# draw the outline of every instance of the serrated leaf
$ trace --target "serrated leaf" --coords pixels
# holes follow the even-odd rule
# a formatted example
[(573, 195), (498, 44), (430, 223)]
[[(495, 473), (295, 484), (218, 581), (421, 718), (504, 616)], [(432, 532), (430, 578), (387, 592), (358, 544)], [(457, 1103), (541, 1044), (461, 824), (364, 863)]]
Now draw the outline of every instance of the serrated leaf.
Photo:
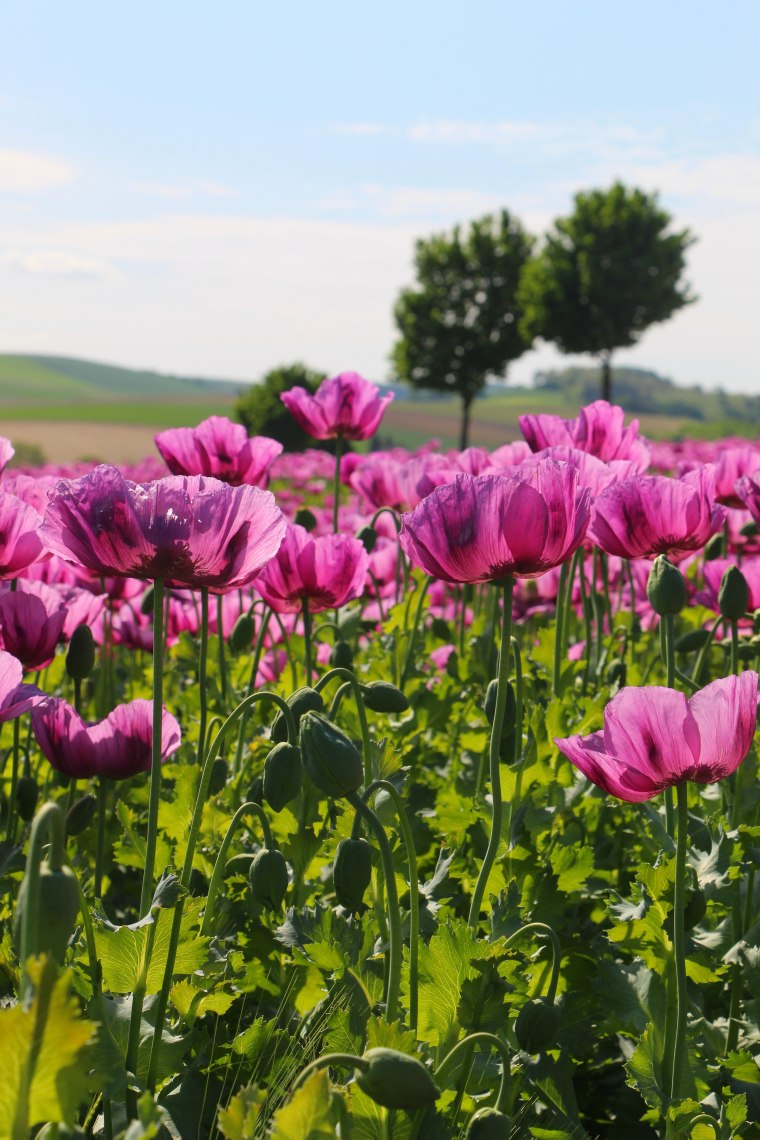
[(669, 1100), (662, 1088), (660, 1064), (655, 1055), (655, 1049), (651, 1024), (646, 1029), (626, 1066), (629, 1076), (628, 1083), (638, 1089), (647, 1104), (663, 1113), (667, 1107)]
[[(115, 994), (128, 994), (134, 991), (141, 973), (149, 939), (149, 926), (143, 925), (138, 928), (121, 927), (113, 931), (96, 922), (94, 929), (97, 954), (102, 967), (104, 989)], [(187, 975), (203, 967), (207, 960), (209, 938), (198, 936), (199, 914), (206, 900), (193, 898), (185, 902), (174, 969), (174, 975)], [(172, 911), (160, 910), (155, 915), (155, 932), (152, 951), (147, 977), (147, 995), (160, 992), (168, 954), (171, 930), (174, 916)]]
[(247, 1086), (240, 1091), (219, 1114), (218, 1125), (226, 1140), (250, 1140), (255, 1134), (262, 1106), (265, 1100), (265, 1094), (252, 1086)]
[(209, 1012), (220, 1014), (226, 1013), (237, 999), (237, 995), (220, 990), (205, 992), (195, 986), (185, 978), (171, 986), (170, 993), (170, 999), (180, 1015), (187, 1018), (191, 1013), (194, 1018), (200, 1017)]
[(371, 1016), (367, 1024), (367, 1049), (371, 1048), (382, 1047), (390, 1048), (409, 1055), (416, 1056), (418, 1051), (415, 1034), (410, 1030), (406, 1030), (400, 1022), (396, 1021), (389, 1023), (383, 1019)]
[(332, 1111), (329, 1080), (326, 1072), (319, 1071), (312, 1074), (287, 1102), (275, 1114), (269, 1140), (334, 1140), (336, 1120)]
[[(18, 1104), (25, 1081), (29, 1081), (26, 1117), (29, 1127), (51, 1121), (73, 1125), (78, 1107), (87, 1097), (91, 1086), (85, 1054), (96, 1033), (95, 1025), (81, 1018), (77, 1001), (69, 997), (71, 974), (63, 974), (56, 979), (52, 964), (41, 958), (28, 962), (28, 974), (36, 992), (28, 1008), (18, 1005), (0, 1011), (0, 1140), (12, 1137), (17, 1112), (25, 1109)], [(41, 1042), (35, 1059), (33, 1042), (41, 1035)]]
[(457, 919), (439, 927), (427, 947), (423, 942), (419, 948), (419, 1014), (418, 1031), (420, 1037), (434, 1045), (443, 1044), (457, 1027), (457, 1013), (464, 981), (476, 977), (478, 972), (471, 962), (488, 956), (489, 944), (479, 941), (463, 920)]
[(594, 868), (594, 856), (593, 849), (588, 846), (565, 846), (554, 848), (550, 856), (550, 862), (553, 872), (558, 876), (558, 886), (561, 891), (570, 892), (581, 888), (593, 872)]

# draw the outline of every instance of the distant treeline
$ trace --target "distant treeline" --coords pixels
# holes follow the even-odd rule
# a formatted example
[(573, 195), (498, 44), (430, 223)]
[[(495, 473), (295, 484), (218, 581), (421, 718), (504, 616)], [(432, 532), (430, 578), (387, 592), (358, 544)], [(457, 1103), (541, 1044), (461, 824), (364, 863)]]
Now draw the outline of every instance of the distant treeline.
[[(718, 420), (738, 420), (755, 424), (760, 423), (760, 397), (728, 393), (722, 390), (706, 391), (698, 386), (684, 387), (676, 385), (669, 379), (649, 370), (636, 368), (616, 367), (614, 371), (614, 400), (630, 414), (659, 414), (712, 423)], [(571, 367), (566, 369), (537, 372), (533, 378), (536, 390), (560, 392), (564, 398), (580, 405), (598, 399), (600, 387), (600, 370), (592, 367)]]

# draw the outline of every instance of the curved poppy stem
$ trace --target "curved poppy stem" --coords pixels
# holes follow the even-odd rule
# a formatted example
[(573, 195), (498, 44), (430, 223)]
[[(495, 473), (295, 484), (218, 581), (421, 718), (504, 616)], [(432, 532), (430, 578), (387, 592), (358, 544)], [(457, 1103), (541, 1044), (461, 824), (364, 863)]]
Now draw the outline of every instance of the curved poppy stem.
[(50, 842), (49, 864), (53, 870), (59, 870), (66, 860), (64, 816), (58, 804), (49, 801), (38, 811), (32, 823), (25, 873), (25, 902), (21, 923), (19, 954), (21, 978), (19, 992), (22, 1001), (29, 985), (26, 969), (28, 959), (38, 954), (39, 936), (39, 876), (45, 842)]
[(335, 1067), (349, 1067), (365, 1072), (369, 1067), (369, 1062), (355, 1055), (342, 1053), (333, 1053), (320, 1056), (308, 1064), (296, 1077), (288, 1092), (288, 1097), (292, 1096), (308, 1079), (313, 1073), (324, 1068)]
[(145, 862), (139, 910), (139, 917), (146, 915), (152, 896), (157, 836), (157, 826), (161, 787), (162, 715), (163, 686), (164, 594), (164, 581), (159, 578), (154, 581), (153, 632), (153, 700), (151, 768)]
[(208, 926), (224, 872), (227, 854), (236, 830), (246, 816), (257, 816), (262, 826), (265, 847), (271, 850), (275, 846), (268, 818), (260, 804), (250, 801), (243, 804), (237, 811), (230, 822), (216, 859), (209, 885), (205, 908), (199, 934), (202, 938), (207, 932)]
[(509, 574), (504, 580), (502, 591), (503, 606), (501, 639), (499, 655), (496, 705), (489, 746), (489, 763), (492, 797), (492, 820), (490, 837), (472, 898), (468, 921), (468, 925), (473, 929), (477, 929), (481, 905), (490, 873), (496, 858), (501, 837), (503, 813), (500, 772), (500, 746), (506, 706), (508, 677), (511, 652), (512, 601), (515, 578)]
[[(364, 773), (364, 782), (367, 786), (372, 779), (370, 741), (366, 712), (361, 691), (361, 687), (354, 673), (344, 667), (336, 666), (323, 675), (316, 683), (314, 687), (317, 692), (321, 692), (331, 680), (338, 678), (351, 687), (356, 703), (362, 737)], [(342, 692), (344, 686), (342, 684), (338, 692)], [(331, 705), (330, 714), (333, 711)]]
[[(254, 648), (251, 671), (246, 695), (250, 696), (254, 693), (256, 679), (263, 648), (264, 638), (273, 613), (272, 609), (267, 607), (261, 621)], [(240, 719), (237, 744), (233, 766), (233, 776), (237, 776), (241, 767), (246, 728), (250, 715), (246, 712)]]
[(470, 1034), (456, 1043), (439, 1064), (434, 1073), (435, 1078), (441, 1078), (444, 1072), (463, 1049), (467, 1049), (468, 1054), (478, 1042), (486, 1044), (498, 1052), (502, 1060), (502, 1075), (495, 1107), (499, 1111), (504, 1113), (508, 1112), (510, 1072), (511, 1074), (511, 1058), (508, 1045), (494, 1034), (486, 1031), (479, 1031)]

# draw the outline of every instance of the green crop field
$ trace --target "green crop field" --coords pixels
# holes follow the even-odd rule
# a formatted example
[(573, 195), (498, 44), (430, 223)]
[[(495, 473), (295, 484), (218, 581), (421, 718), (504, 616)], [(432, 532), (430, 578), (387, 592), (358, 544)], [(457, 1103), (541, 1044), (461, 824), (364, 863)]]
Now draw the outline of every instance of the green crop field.
[(120, 401), (93, 403), (22, 404), (5, 406), (2, 410), (2, 420), (9, 421), (81, 422), (158, 427), (195, 426), (202, 420), (212, 415), (230, 415), (233, 402), (229, 397), (216, 400), (194, 401), (189, 400), (128, 402)]

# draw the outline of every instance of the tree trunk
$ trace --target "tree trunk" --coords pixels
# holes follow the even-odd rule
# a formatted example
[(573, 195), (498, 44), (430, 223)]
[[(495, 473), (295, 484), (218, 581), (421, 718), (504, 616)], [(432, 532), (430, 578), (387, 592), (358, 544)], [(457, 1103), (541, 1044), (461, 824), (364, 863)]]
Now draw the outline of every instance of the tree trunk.
[(462, 409), (460, 425), (460, 431), (459, 450), (465, 450), (469, 445), (470, 411), (472, 400), (471, 398), (462, 398)]
[(601, 354), (602, 375), (601, 378), (601, 398), (610, 403), (612, 402), (612, 392), (611, 351), (606, 351)]

